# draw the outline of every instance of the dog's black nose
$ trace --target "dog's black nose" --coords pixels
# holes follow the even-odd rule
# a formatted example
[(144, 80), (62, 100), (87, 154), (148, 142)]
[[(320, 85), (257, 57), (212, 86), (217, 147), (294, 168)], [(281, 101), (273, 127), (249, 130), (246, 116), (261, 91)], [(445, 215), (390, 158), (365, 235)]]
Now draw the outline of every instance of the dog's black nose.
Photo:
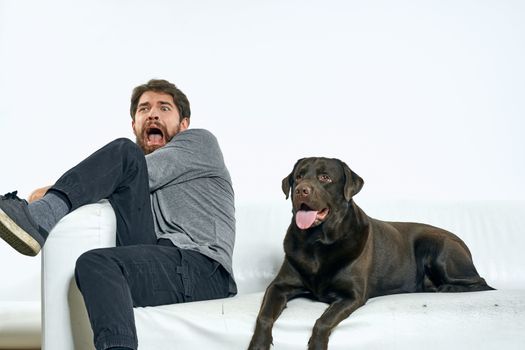
[(308, 186), (302, 186), (300, 185), (296, 187), (295, 192), (296, 195), (301, 195), (299, 196), (305, 197), (309, 196), (311, 193), (311, 188)]

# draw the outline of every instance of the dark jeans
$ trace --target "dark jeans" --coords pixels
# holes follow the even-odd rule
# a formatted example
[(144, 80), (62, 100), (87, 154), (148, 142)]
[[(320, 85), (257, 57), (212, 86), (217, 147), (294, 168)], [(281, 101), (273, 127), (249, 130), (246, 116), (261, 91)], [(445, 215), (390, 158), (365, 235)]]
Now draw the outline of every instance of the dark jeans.
[(83, 205), (107, 198), (113, 207), (117, 220), (117, 247), (91, 250), (80, 256), (76, 263), (75, 278), (84, 299), (94, 334), (95, 347), (100, 350), (118, 346), (136, 349), (138, 345), (134, 320), (133, 306), (151, 306), (228, 297), (229, 275), (218, 263), (197, 252), (179, 249), (167, 240), (157, 240), (153, 225), (146, 161), (143, 152), (129, 139), (119, 139), (110, 143), (64, 174), (51, 189), (67, 196), (73, 210)]

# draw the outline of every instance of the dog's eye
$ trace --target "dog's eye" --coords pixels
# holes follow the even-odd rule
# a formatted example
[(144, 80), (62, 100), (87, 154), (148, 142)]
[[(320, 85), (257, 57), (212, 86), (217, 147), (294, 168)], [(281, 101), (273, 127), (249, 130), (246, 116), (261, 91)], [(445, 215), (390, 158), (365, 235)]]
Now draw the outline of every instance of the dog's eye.
[(297, 181), (301, 180), (303, 176), (301, 175), (303, 174), (298, 174), (295, 176), (295, 180)]
[(329, 175), (325, 174), (320, 174), (322, 175), (318, 175), (320, 176), (318, 177), (321, 182), (326, 183), (331, 183), (332, 181), (331, 177)]

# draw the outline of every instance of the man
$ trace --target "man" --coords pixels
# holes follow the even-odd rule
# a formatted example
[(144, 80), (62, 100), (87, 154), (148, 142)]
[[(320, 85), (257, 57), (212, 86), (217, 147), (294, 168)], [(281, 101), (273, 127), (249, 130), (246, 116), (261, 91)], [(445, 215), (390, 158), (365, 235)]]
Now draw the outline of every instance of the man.
[(0, 236), (22, 254), (37, 255), (52, 228), (64, 215), (83, 205), (107, 198), (113, 207), (117, 220), (117, 247), (92, 250), (81, 255), (77, 261), (75, 273), (76, 280), (84, 299), (94, 334), (96, 349), (137, 349), (138, 345), (133, 314), (133, 306), (149, 306), (227, 297), (237, 293), (232, 271), (232, 255), (235, 235), (234, 196), (230, 177), (216, 139), (210, 132), (200, 129), (188, 129), (190, 121), (190, 107), (186, 96), (174, 85), (164, 80), (151, 80), (146, 84), (136, 87), (133, 91), (130, 110), (136, 144), (126, 139), (118, 139), (108, 144), (67, 172), (53, 186), (35, 192), (29, 204), (18, 198), (15, 191), (0, 198)]

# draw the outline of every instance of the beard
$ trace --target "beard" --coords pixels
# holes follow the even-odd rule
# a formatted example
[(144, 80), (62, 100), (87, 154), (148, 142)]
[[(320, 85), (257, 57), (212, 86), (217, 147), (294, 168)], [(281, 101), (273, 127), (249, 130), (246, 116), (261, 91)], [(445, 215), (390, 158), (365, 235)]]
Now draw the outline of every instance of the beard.
[[(136, 144), (141, 148), (145, 155), (147, 155), (164, 146), (171, 141), (174, 136), (180, 132), (180, 125), (177, 126), (174, 133), (170, 135), (167, 130), (164, 126), (158, 123), (147, 123), (143, 129), (142, 133), (136, 136)], [(160, 136), (161, 141), (152, 142), (152, 139), (158, 140)], [(150, 131), (155, 129), (155, 132)]]

